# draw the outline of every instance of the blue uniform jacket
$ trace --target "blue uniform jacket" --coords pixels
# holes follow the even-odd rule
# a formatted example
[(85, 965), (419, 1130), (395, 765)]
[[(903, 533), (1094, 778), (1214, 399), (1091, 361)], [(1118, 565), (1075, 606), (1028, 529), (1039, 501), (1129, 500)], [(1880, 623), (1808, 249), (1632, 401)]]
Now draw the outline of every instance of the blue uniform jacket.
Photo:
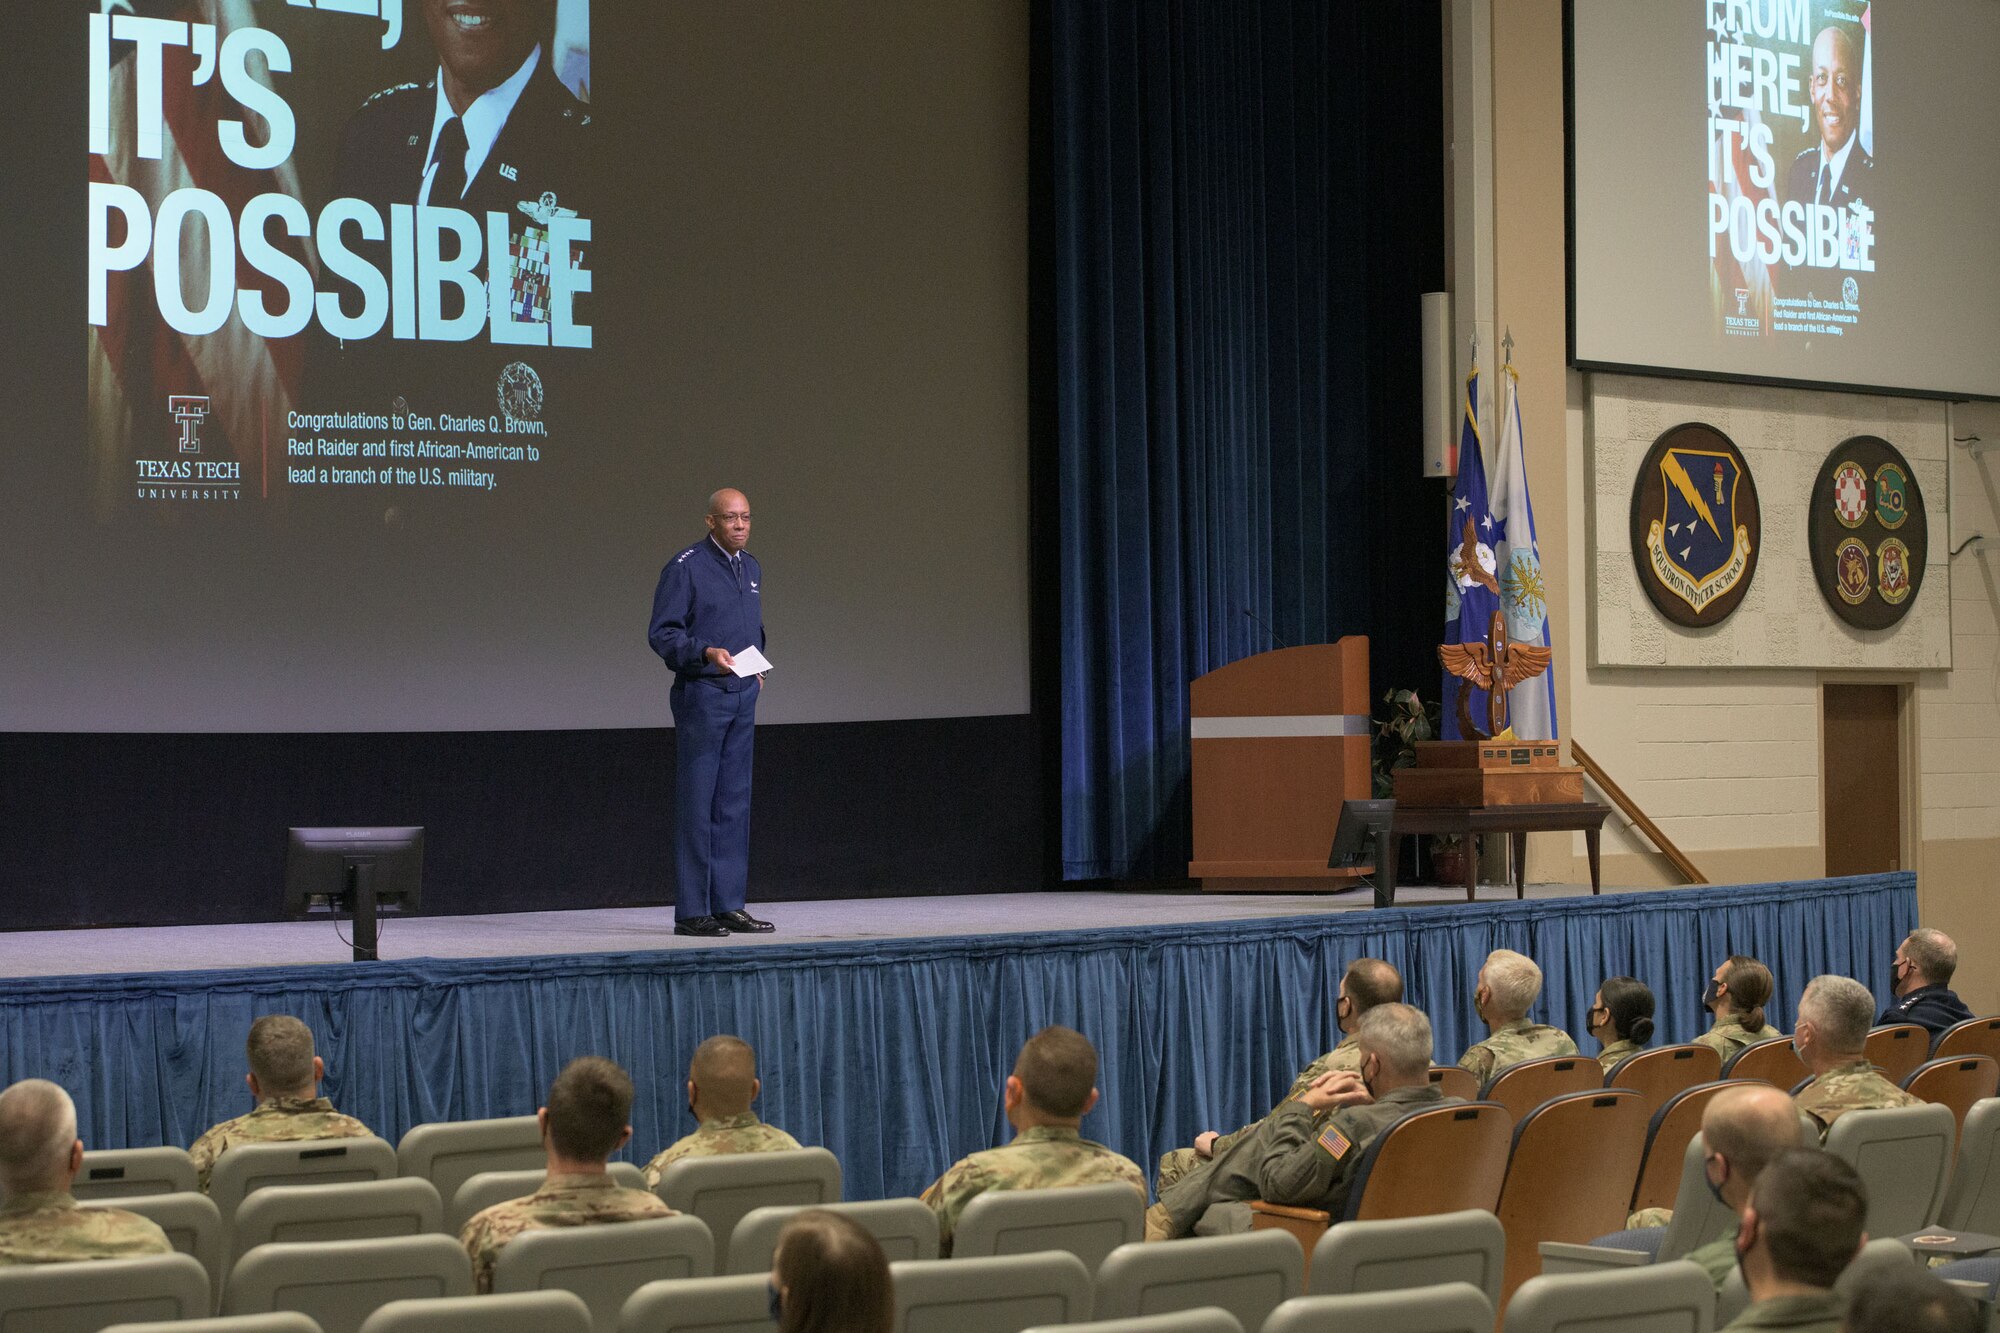
[(1924, 1026), (1935, 1036), (1954, 1024), (1975, 1016), (1953, 991), (1944, 985), (1932, 985), (1920, 988), (1900, 998), (1882, 1013), (1880, 1024), (1915, 1023)]
[(678, 553), (664, 566), (656, 591), (649, 633), (649, 645), (681, 679), (708, 678), (714, 686), (732, 691), (746, 689), (757, 683), (755, 676), (740, 678), (703, 660), (706, 648), (719, 647), (733, 653), (755, 644), (762, 652), (766, 642), (761, 615), (761, 566), (747, 550), (742, 553), (743, 577), (741, 589), (726, 557), (712, 538), (707, 536)]

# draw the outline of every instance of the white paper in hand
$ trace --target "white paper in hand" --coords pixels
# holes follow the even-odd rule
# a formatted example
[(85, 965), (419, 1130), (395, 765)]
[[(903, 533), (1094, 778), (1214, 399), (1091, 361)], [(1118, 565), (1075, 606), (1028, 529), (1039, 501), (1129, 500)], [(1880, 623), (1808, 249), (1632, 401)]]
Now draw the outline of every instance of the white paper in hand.
[(772, 665), (756, 646), (753, 645), (732, 653), (732, 672), (738, 677), (748, 677), (754, 675), (759, 675), (772, 669)]

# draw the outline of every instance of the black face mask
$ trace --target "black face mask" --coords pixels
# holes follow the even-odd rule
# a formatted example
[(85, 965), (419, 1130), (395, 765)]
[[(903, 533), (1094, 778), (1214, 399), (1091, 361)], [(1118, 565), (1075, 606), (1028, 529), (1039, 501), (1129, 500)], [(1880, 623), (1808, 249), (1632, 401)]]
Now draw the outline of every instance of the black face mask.
[(774, 1280), (767, 1281), (769, 1315), (773, 1323), (781, 1322), (783, 1309), (782, 1293)]
[(1720, 1002), (1724, 992), (1720, 983), (1711, 981), (1702, 994), (1701, 1002), (1704, 1018), (1709, 1017)]
[(1714, 1182), (1709, 1176), (1704, 1164), (1703, 1176), (1704, 1182), (1719, 1206), (1727, 1208), (1731, 1207), (1724, 1198), (1721, 1186)]

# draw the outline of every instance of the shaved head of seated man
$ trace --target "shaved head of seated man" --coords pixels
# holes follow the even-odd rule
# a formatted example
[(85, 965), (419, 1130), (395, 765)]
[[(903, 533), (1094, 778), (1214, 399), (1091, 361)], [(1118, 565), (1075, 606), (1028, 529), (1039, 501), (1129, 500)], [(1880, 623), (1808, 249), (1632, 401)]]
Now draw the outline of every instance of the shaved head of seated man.
[(1568, 1033), (1552, 1026), (1530, 1022), (1527, 1016), (1539, 997), (1543, 979), (1539, 965), (1516, 951), (1501, 949), (1491, 952), (1480, 970), (1474, 1000), (1477, 1015), (1491, 1029), (1489, 1037), (1469, 1047), (1457, 1063), (1485, 1083), (1512, 1065), (1535, 1059), (1578, 1054), (1578, 1048)]
[(162, 1229), (149, 1219), (115, 1207), (81, 1207), (69, 1191), (84, 1159), (74, 1104), (67, 1091), (52, 1082), (30, 1078), (0, 1092), (0, 1186), (6, 1198), (0, 1204), (0, 1266), (22, 1265), (168, 1254), (173, 1249)]
[(942, 1255), (948, 1257), (958, 1220), (973, 1199), (990, 1190), (1032, 1189), (1107, 1183), (1127, 1184), (1144, 1200), (1147, 1186), (1137, 1165), (1103, 1145), (1081, 1138), (1079, 1121), (1098, 1103), (1098, 1058), (1094, 1046), (1080, 1032), (1055, 1025), (1036, 1033), (1022, 1048), (1002, 1090), (1003, 1108), (1016, 1133), (1010, 1143), (963, 1157), (922, 1193), (922, 1199), (939, 1218)]
[(203, 1134), (190, 1149), (202, 1189), (207, 1191), (217, 1159), (231, 1147), (252, 1143), (281, 1142), (370, 1136), (371, 1130), (358, 1119), (339, 1113), (318, 1090), (326, 1068), (315, 1052), (312, 1032), (300, 1019), (286, 1015), (266, 1015), (253, 1021), (245, 1044), (249, 1070), (244, 1080), (257, 1104), (251, 1113), (220, 1123)]
[(1823, 975), (1810, 982), (1800, 1000), (1793, 1043), (1802, 1061), (1815, 1077), (1795, 1098), (1797, 1109), (1809, 1115), (1819, 1124), (1822, 1136), (1841, 1115), (1857, 1110), (1915, 1106), (1923, 1103), (1879, 1074), (1862, 1052), (1875, 1014), (1874, 996), (1862, 983), (1842, 976)]
[(780, 1128), (762, 1123), (751, 1108), (761, 1090), (754, 1050), (746, 1041), (728, 1034), (709, 1037), (694, 1051), (686, 1086), (689, 1108), (700, 1127), (656, 1155), (644, 1168), (648, 1185), (657, 1187), (667, 1166), (688, 1157), (795, 1150), (802, 1145)]
[[(1293, 1100), (1329, 1072), (1358, 1070), (1361, 1058), (1355, 1034), (1360, 1017), (1379, 1005), (1403, 1000), (1403, 981), (1397, 969), (1384, 960), (1364, 957), (1351, 962), (1344, 974), (1336, 1001), (1335, 1018), (1344, 1038), (1332, 1049), (1314, 1060), (1301, 1071), (1281, 1102)], [(1257, 1128), (1258, 1121), (1225, 1136), (1209, 1130), (1197, 1136), (1192, 1147), (1171, 1150), (1160, 1158), (1156, 1188), (1163, 1191), (1202, 1161), (1218, 1156)]]
[(1737, 1264), (1735, 1243), (1743, 1209), (1748, 1205), (1752, 1189), (1767, 1165), (1781, 1152), (1800, 1146), (1801, 1125), (1791, 1097), (1776, 1087), (1761, 1085), (1728, 1087), (1709, 1101), (1702, 1116), (1703, 1166), (1706, 1181), (1719, 1200), (1737, 1216), (1723, 1235), (1683, 1256), (1706, 1270), (1718, 1291)]

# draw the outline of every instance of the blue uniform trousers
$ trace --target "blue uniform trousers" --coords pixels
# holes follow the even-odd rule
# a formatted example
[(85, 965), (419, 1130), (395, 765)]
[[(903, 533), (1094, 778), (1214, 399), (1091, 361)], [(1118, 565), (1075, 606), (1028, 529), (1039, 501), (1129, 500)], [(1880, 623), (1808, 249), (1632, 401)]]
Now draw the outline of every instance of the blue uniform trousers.
[(754, 716), (761, 683), (734, 692), (699, 679), (678, 678), (670, 691), (670, 705), (676, 725), (676, 920), (684, 920), (743, 909), (747, 895)]

